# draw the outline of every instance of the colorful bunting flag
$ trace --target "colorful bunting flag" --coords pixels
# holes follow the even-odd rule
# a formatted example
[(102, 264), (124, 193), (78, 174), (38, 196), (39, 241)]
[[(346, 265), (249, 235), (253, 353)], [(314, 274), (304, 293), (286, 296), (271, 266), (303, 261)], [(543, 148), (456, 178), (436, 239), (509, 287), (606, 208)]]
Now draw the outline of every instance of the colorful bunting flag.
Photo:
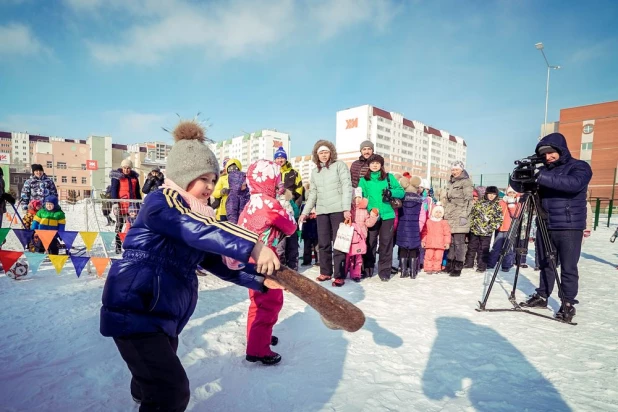
[(70, 257), (77, 274), (78, 279), (79, 278), (84, 268), (90, 259), (89, 257), (71, 255)]
[(127, 233), (123, 232), (119, 233), (118, 234), (122, 242), (124, 242)]
[(53, 265), (56, 270), (57, 274), (60, 274), (66, 262), (69, 257), (69, 255), (53, 255), (49, 254), (48, 256), (50, 259)]
[(114, 247), (114, 245), (116, 234), (115, 232), (101, 232), (99, 233), (106, 247), (106, 249), (112, 250)]
[[(3, 269), (5, 273), (9, 271), (13, 266), (18, 259), (22, 256), (24, 252), (20, 251), (16, 251), (0, 250), (0, 260)], [(3, 236), (6, 237), (6, 234)]]
[(91, 257), (90, 259), (97, 271), (98, 276), (101, 278), (110, 260), (109, 258), (101, 257)]
[(61, 231), (58, 233), (61, 240), (65, 243), (67, 252), (68, 250), (69, 252), (79, 232), (75, 231)]
[(27, 251), (24, 254), (29, 264), (29, 269), (33, 272), (31, 273), (36, 274), (42, 262), (46, 259), (47, 255), (43, 253), (39, 253)]
[(90, 251), (97, 237), (98, 233), (99, 232), (89, 232), (81, 231), (83, 232), (79, 232), (86, 246), (87, 251)]
[(2, 244), (6, 238), (8, 234), (8, 232), (12, 229), (10, 228), (0, 228), (0, 244)]
[(32, 241), (34, 232), (33, 230), (21, 229), (13, 229), (13, 231), (21, 243), (24, 248), (27, 248), (29, 243)]
[(46, 250), (48, 250), (49, 246), (57, 233), (57, 231), (55, 230), (35, 230), (35, 232), (39, 237), (43, 244)]

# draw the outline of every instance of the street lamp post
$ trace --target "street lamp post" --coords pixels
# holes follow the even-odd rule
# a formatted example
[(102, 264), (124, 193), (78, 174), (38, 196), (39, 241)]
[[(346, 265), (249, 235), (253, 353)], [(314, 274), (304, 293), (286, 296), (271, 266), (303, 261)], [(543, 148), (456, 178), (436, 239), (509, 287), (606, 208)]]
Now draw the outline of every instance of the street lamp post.
[(550, 73), (550, 69), (554, 69), (557, 70), (561, 68), (561, 66), (554, 66), (550, 65), (544, 53), (544, 46), (542, 42), (535, 44), (536, 49), (541, 51), (547, 66), (547, 75), (546, 88), (545, 115), (544, 119), (543, 130), (541, 138), (544, 137), (546, 130), (547, 119), (548, 103), (549, 85)]

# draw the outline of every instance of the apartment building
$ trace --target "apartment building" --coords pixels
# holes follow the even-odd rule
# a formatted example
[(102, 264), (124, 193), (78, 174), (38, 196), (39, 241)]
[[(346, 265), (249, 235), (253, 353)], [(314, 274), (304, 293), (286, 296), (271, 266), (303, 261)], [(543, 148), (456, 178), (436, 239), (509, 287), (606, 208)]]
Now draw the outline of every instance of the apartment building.
[(316, 168), (316, 166), (312, 159), (312, 155), (307, 155), (303, 156), (297, 156), (292, 158), (288, 157), (289, 162), (292, 164), (293, 168), (297, 170), (300, 174), (302, 178), (303, 183), (309, 182), (311, 175), (312, 171)]
[(406, 119), (401, 113), (391, 112), (369, 105), (364, 105), (336, 112), (336, 146), (339, 159), (345, 162), (349, 165), (360, 156), (360, 144), (367, 139), (375, 144), (375, 152), (385, 157), (385, 166), (388, 171), (401, 173), (405, 171), (428, 178), (447, 179), (450, 175), (450, 170), (452, 163), (458, 160), (465, 163), (467, 155), (467, 145), (463, 138), (425, 124), (419, 121)]
[(252, 162), (262, 159), (272, 160), (276, 150), (281, 146), (290, 156), (290, 135), (276, 130), (264, 129), (253, 133), (249, 133), (226, 140), (214, 143), (209, 146), (218, 159), (221, 168), (225, 158), (239, 159), (245, 171)]

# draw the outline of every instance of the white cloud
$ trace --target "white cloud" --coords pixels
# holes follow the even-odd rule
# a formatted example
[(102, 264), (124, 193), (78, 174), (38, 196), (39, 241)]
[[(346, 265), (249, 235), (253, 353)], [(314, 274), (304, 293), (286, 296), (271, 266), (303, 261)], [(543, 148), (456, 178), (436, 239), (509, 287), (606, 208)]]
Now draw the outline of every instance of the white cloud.
[(76, 13), (123, 13), (132, 17), (132, 24), (113, 42), (102, 43), (92, 40), (86, 42), (94, 58), (106, 64), (129, 63), (144, 65), (152, 65), (176, 52), (195, 52), (197, 56), (218, 59), (229, 59), (251, 54), (258, 54), (290, 40), (297, 40), (304, 36), (328, 38), (349, 27), (365, 22), (383, 30), (400, 8), (390, 0), (375, 2), (371, 0), (323, 0), (319, 2), (312, 0), (239, 0), (201, 4), (180, 0), (138, 0), (130, 2), (115, 0), (65, 0), (65, 4)]
[(614, 38), (610, 38), (600, 42), (577, 49), (572, 55), (568, 57), (567, 61), (572, 64), (588, 63), (595, 60), (605, 57), (609, 57), (614, 55), (615, 51), (618, 47), (618, 39)]
[(19, 55), (23, 56), (36, 54), (49, 53), (49, 50), (42, 45), (34, 35), (28, 26), (18, 23), (10, 23), (4, 26), (0, 25), (0, 55)]

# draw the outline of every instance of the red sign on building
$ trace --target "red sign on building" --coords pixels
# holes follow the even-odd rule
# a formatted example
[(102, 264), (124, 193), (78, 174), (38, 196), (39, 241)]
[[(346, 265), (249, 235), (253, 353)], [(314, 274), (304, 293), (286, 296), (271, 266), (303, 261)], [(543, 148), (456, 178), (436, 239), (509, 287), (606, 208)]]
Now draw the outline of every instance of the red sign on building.
[(98, 161), (94, 160), (87, 160), (86, 166), (86, 170), (90, 170), (94, 171), (98, 170)]

